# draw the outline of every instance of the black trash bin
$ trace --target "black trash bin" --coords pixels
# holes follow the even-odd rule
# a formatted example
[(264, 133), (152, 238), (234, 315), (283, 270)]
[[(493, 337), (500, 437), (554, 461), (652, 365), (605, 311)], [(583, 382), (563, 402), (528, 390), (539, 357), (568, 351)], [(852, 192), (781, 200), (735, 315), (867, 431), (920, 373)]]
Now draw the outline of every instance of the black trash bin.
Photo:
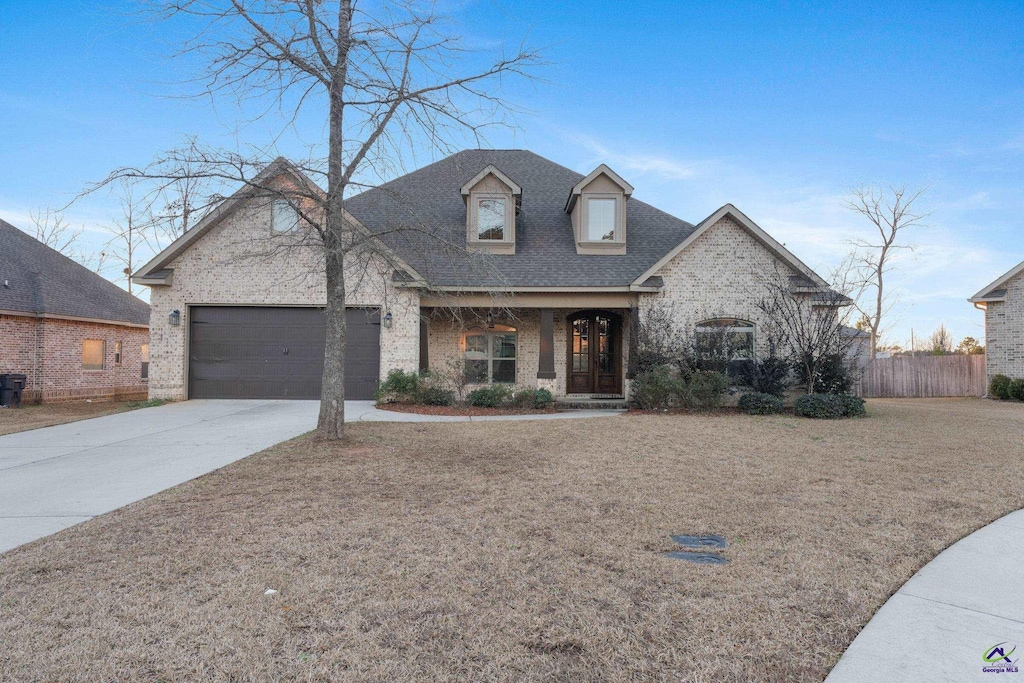
[(14, 408), (20, 407), (23, 392), (27, 382), (27, 376), (23, 374), (11, 373), (0, 374), (0, 406)]

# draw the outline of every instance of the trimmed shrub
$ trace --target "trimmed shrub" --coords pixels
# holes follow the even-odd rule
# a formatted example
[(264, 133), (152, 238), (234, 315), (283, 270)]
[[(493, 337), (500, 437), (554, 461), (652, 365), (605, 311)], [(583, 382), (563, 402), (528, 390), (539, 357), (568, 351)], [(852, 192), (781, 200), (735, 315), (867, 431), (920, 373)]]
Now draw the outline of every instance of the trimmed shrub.
[(375, 393), (375, 397), (378, 403), (394, 402), (399, 403), (417, 403), (421, 385), (421, 376), (415, 372), (405, 372), (399, 368), (389, 371), (384, 381), (380, 383)]
[(836, 396), (843, 406), (843, 413), (845, 417), (860, 417), (865, 415), (866, 411), (864, 399), (850, 394), (841, 394)]
[(1024, 379), (1013, 379), (1010, 384), (1008, 392), (1011, 399), (1019, 401), (1024, 401)]
[(744, 384), (752, 389), (754, 393), (769, 394), (781, 398), (791, 383), (791, 367), (789, 362), (777, 357), (771, 356), (760, 360), (744, 364), (739, 377)]
[(637, 375), (632, 382), (631, 401), (636, 407), (645, 410), (666, 410), (672, 406), (678, 390), (678, 381), (671, 366), (665, 365), (660, 365)]
[(546, 389), (523, 389), (518, 391), (513, 395), (512, 400), (513, 405), (520, 408), (546, 408), (550, 406), (554, 403), (554, 398), (550, 391)]
[(832, 394), (807, 394), (797, 398), (794, 404), (795, 413), (801, 416), (818, 419), (837, 419), (843, 417), (843, 407), (837, 396)]
[(428, 385), (421, 388), (417, 395), (417, 402), (425, 405), (440, 406), (450, 406), (455, 404), (456, 400), (455, 392), (442, 386), (432, 385)]
[[(814, 392), (820, 394), (844, 394), (849, 392), (854, 383), (854, 379), (851, 375), (849, 364), (842, 354), (830, 354), (822, 358), (818, 366), (818, 373), (814, 383)], [(801, 386), (808, 387), (807, 369), (804, 363), (798, 362), (794, 364), (798, 382)]]
[(756, 392), (743, 394), (739, 400), (738, 405), (739, 411), (752, 415), (766, 415), (780, 413), (783, 411), (783, 404), (782, 399), (770, 393)]
[(794, 404), (794, 408), (797, 415), (818, 419), (837, 419), (845, 417), (854, 417), (861, 416), (865, 413), (864, 400), (848, 394), (807, 394), (797, 398)]
[(727, 376), (719, 372), (709, 371), (695, 371), (682, 375), (677, 382), (677, 398), (680, 406), (697, 410), (711, 410), (719, 407), (729, 385), (729, 380)]
[(719, 406), (730, 382), (726, 376), (718, 372), (694, 370), (680, 373), (676, 368), (668, 365), (662, 365), (639, 375), (633, 379), (631, 401), (635, 407), (646, 410), (665, 410), (676, 407), (698, 410), (709, 410)]
[(496, 384), (473, 390), (467, 396), (466, 400), (468, 405), (476, 407), (482, 407), (495, 408), (504, 406), (511, 401), (513, 395), (513, 391), (509, 386), (502, 384)]
[(1008, 400), (1010, 397), (1010, 387), (1012, 380), (1004, 374), (996, 374), (991, 378), (989, 388), (989, 395), (1002, 400)]

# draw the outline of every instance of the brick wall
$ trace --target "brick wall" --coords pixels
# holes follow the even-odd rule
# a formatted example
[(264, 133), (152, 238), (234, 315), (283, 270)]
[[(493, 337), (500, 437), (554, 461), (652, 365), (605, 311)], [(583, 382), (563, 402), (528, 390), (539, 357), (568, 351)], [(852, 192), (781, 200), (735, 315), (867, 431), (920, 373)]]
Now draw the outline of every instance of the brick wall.
[[(326, 288), (321, 249), (310, 237), (271, 233), (270, 201), (253, 200), (246, 204), (193, 244), (169, 266), (174, 269), (173, 284), (168, 287), (151, 287), (151, 356), (149, 393), (151, 397), (181, 399), (185, 393), (188, 306), (207, 304), (325, 306)], [(391, 269), (377, 258), (360, 263), (354, 258), (347, 266), (348, 305), (380, 307), (383, 313), (392, 312), (392, 327), (381, 329), (381, 375), (393, 368), (417, 370), (419, 355), (419, 293), (391, 286)], [(174, 310), (182, 311), (181, 324), (175, 327), (168, 325), (168, 314)]]
[(1024, 274), (1020, 274), (1007, 283), (1007, 293), (1005, 302), (992, 302), (987, 304), (985, 319), (986, 323), (986, 361), (988, 375), (1003, 374), (1013, 378), (1024, 378)]
[[(747, 320), (755, 323), (755, 330), (761, 318), (754, 305), (761, 289), (758, 279), (761, 273), (773, 273), (779, 261), (772, 253), (743, 228), (727, 216), (712, 226), (659, 271), (665, 282), (664, 290), (657, 294), (640, 293), (639, 304), (641, 312), (659, 304), (668, 306), (679, 324), (689, 326), (707, 319), (721, 317)], [(763, 338), (754, 331), (760, 352), (766, 350)], [(794, 274), (786, 268), (784, 275)]]
[[(0, 353), (0, 372), (15, 372), (26, 374), (28, 378), (24, 400), (49, 402), (90, 399), (135, 398), (146, 397), (147, 387), (141, 376), (141, 346), (149, 341), (147, 329), (106, 324), (54, 319), (39, 319), (32, 317), (0, 316), (0, 334), (4, 340)], [(85, 339), (105, 341), (104, 369), (88, 372), (82, 368), (82, 346)], [(115, 344), (121, 341), (122, 351), (121, 363), (115, 363)]]

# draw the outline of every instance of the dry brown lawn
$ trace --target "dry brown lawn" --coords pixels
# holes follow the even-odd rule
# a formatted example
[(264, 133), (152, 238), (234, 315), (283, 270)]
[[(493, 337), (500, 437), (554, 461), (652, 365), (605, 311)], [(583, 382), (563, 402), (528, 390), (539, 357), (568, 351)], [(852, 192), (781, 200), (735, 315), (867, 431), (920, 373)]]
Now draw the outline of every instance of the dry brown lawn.
[(123, 401), (87, 402), (78, 402), (34, 404), (23, 404), (19, 409), (0, 408), (0, 435), (57, 425), (110, 414), (127, 410), (138, 403)]
[[(975, 400), (871, 401), (867, 419), (824, 423), (792, 417), (630, 415), (592, 420), (450, 424), (357, 424), (346, 445), (325, 446), (305, 437), (0, 557), (0, 681), (339, 681), (557, 680), (820, 681), (885, 598), (950, 542), (1024, 504), (1019, 482), (1024, 475), (1024, 406)], [(694, 565), (664, 558), (673, 533), (718, 532), (730, 538), (727, 566)]]

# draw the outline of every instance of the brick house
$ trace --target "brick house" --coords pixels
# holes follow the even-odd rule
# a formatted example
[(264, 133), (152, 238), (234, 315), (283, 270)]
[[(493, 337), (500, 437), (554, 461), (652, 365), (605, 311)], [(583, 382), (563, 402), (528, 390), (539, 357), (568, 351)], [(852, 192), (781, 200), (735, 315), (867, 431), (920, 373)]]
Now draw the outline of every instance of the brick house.
[(146, 397), (147, 390), (149, 306), (100, 276), (43, 244), (5, 221), (0, 220), (0, 373), (20, 373), (28, 376), (24, 401), (57, 401)]
[[(661, 305), (698, 326), (728, 327), (739, 353), (750, 357), (765, 350), (751, 293), (759, 272), (779, 270), (798, 294), (819, 302), (830, 291), (825, 281), (735, 207), (728, 204), (694, 225), (632, 198), (633, 186), (604, 164), (584, 176), (530, 152), (518, 150), (466, 150), (346, 200), (350, 219), (388, 245), (384, 253), (346, 264), (348, 338), (346, 356), (346, 396), (371, 399), (376, 383), (391, 370), (466, 368), (479, 383), (504, 382), (549, 389), (557, 396), (625, 396), (628, 392), (627, 368), (631, 317)], [(289, 202), (250, 188), (274, 183), (310, 183), (293, 166), (279, 159), (251, 184), (228, 199), (134, 275), (134, 282), (150, 286), (153, 316), (150, 396), (166, 398), (235, 397), (318, 398), (323, 359), (325, 287), (321, 253)], [(459, 255), (424, 245), (418, 225), (455, 246)]]
[(1002, 374), (1014, 378), (1024, 378), (1024, 261), (974, 295), (969, 301), (985, 312), (986, 350), (987, 373), (989, 378), (996, 374)]

